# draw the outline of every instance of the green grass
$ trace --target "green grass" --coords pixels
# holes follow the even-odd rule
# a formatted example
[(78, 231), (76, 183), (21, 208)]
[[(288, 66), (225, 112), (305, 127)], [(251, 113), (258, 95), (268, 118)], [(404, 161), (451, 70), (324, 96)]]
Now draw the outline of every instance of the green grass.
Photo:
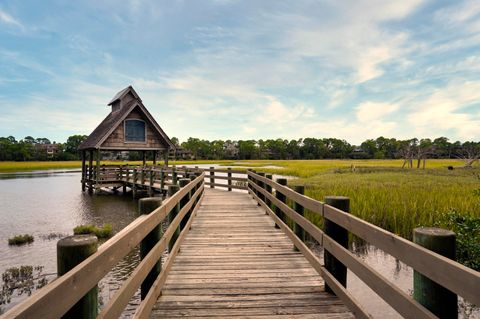
[(103, 227), (98, 227), (94, 225), (90, 224), (86, 224), (88, 225), (82, 225), (75, 227), (73, 231), (75, 235), (88, 234), (93, 234), (97, 236), (99, 238), (107, 238), (111, 237), (113, 233), (113, 229), (111, 224), (104, 224)]
[[(81, 161), (36, 161), (24, 162), (4, 161), (0, 161), (0, 172), (8, 173), (30, 171), (38, 170), (61, 169), (81, 169)], [(204, 160), (199, 161), (169, 161), (169, 165), (176, 165), (178, 166), (192, 164), (190, 165), (199, 164), (217, 164), (230, 165), (235, 161), (224, 161)], [(102, 161), (101, 164), (112, 165), (116, 164), (119, 165), (140, 165), (143, 163), (140, 161)], [(153, 164), (150, 160), (147, 164)], [(156, 163), (160, 164), (164, 162), (161, 161)]]
[(8, 244), (11, 245), (21, 245), (29, 243), (31, 243), (34, 241), (34, 237), (33, 236), (28, 234), (23, 234), (25, 235), (17, 235), (13, 237), (8, 239)]

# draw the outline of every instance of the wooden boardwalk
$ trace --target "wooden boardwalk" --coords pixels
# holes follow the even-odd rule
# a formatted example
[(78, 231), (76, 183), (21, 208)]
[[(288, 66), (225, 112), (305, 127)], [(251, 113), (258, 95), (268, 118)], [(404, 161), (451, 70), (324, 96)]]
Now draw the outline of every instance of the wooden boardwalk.
[(248, 194), (211, 189), (207, 188), (191, 229), (183, 242), (169, 274), (161, 294), (151, 314), (151, 318), (196, 317), (291, 318), (353, 318), (349, 311), (338, 298), (325, 292), (322, 279), (300, 252), (294, 252), (292, 243), (282, 231), (274, 227), (274, 223)]

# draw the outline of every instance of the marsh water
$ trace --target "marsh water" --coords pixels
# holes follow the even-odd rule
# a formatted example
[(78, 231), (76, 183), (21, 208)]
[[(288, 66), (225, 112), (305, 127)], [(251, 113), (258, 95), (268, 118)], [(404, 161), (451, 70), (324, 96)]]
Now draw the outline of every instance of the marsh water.
[[(0, 174), (0, 272), (3, 273), (7, 268), (25, 265), (43, 266), (43, 273), (50, 282), (56, 277), (56, 244), (59, 238), (72, 234), (75, 226), (82, 224), (100, 224), (111, 223), (116, 233), (135, 219), (138, 201), (129, 196), (123, 196), (121, 192), (117, 194), (99, 195), (90, 195), (81, 191), (80, 172), (68, 172), (48, 171), (39, 173)], [(369, 246), (356, 248), (356, 253), (366, 262), (408, 294), (412, 290), (413, 273), (411, 268), (379, 250)], [(369, 311), (375, 318), (395, 318), (400, 316), (387, 305), (356, 277), (349, 272), (347, 285), (352, 293)], [(100, 283), (101, 305), (109, 300), (138, 263), (138, 252), (136, 249), (122, 260)], [(20, 234), (32, 234), (35, 239), (33, 243), (21, 246), (8, 246), (8, 238)], [(137, 293), (122, 316), (127, 318), (132, 314), (139, 299)], [(1, 306), (3, 310), (7, 310), (25, 298), (25, 294), (18, 297), (13, 296), (11, 303)], [(469, 318), (480, 318), (478, 311)], [(459, 317), (468, 317), (462, 311)]]

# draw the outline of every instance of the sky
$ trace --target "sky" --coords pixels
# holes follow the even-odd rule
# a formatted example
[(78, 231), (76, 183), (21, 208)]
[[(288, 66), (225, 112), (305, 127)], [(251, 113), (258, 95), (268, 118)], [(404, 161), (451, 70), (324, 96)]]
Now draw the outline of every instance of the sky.
[(308, 0), (290, 1), (190, 0), (153, 1), (143, 0), (117, 1), (66, 1), (0, 0), (0, 136), (12, 135), (20, 139), (29, 135), (64, 142), (69, 135), (90, 133), (111, 110), (107, 105), (116, 92), (131, 84), (165, 132), (183, 141), (190, 137), (225, 140), (283, 138), (288, 139), (337, 137), (357, 145), (367, 139), (382, 136), (402, 139), (447, 137), (452, 141), (480, 140), (480, 0), (409, 0), (395, 1), (373, 0)]

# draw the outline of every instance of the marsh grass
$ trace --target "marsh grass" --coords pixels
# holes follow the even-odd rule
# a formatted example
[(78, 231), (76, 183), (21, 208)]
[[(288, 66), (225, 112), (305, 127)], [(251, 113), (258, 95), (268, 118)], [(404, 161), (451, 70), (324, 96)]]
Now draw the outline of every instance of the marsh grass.
[(32, 243), (34, 241), (34, 237), (33, 236), (28, 234), (23, 234), (25, 235), (17, 235), (13, 237), (8, 239), (8, 244), (11, 245), (23, 245), (28, 243)]
[(99, 238), (108, 238), (112, 236), (113, 232), (113, 228), (111, 224), (105, 224), (101, 227), (97, 227), (97, 226), (90, 224), (86, 224), (88, 225), (82, 225), (75, 227), (73, 231), (75, 235), (88, 234), (93, 234), (97, 236)]

